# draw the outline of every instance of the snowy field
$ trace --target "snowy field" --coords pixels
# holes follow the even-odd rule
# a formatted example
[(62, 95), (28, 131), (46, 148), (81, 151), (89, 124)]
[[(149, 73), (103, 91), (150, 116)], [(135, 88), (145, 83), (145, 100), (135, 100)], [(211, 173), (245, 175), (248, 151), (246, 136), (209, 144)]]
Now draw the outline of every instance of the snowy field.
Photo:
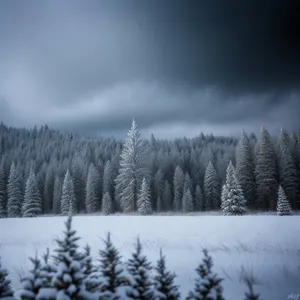
[[(180, 285), (183, 296), (193, 287), (195, 275), (195, 268), (202, 258), (201, 247), (207, 247), (215, 262), (214, 270), (225, 279), (223, 285), (226, 298), (234, 300), (243, 299), (243, 294), (246, 288), (240, 281), (240, 276), (242, 267), (255, 275), (260, 284), (255, 288), (261, 293), (262, 299), (282, 300), (300, 294), (300, 216), (279, 217), (275, 216), (261, 216), (230, 217), (216, 216), (151, 216), (147, 217), (129, 216), (75, 216), (73, 223), (78, 233), (82, 238), (81, 245), (88, 243), (93, 247), (93, 255), (96, 259), (98, 249), (102, 247), (101, 239), (110, 231), (114, 243), (119, 249), (125, 258), (129, 257), (133, 248), (137, 235), (139, 235), (143, 244), (145, 253), (152, 262), (156, 262), (159, 254), (159, 248), (162, 247), (167, 259), (168, 267), (176, 272), (178, 276), (177, 281)], [(61, 236), (65, 218), (61, 217), (42, 217), (29, 219), (0, 219), (0, 253), (3, 264), (10, 272), (13, 285), (17, 290), (20, 286), (19, 278), (30, 266), (27, 256), (34, 256), (36, 250), (41, 255), (48, 246), (52, 250), (55, 246), (54, 238)]]

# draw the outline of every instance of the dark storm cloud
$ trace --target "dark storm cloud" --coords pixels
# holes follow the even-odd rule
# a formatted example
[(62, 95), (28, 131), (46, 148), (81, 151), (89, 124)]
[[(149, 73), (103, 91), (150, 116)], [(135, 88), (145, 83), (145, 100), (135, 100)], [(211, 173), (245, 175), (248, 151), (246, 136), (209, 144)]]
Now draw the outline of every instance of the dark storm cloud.
[(296, 114), (300, 109), (299, 89), (300, 69), (300, 1), (260, 1), (256, 0), (236, 1), (211, 0), (207, 1), (152, 0), (86, 1), (4, 1), (0, 1), (0, 97), (6, 101), (2, 105), (9, 114), (9, 123), (18, 125), (47, 124), (63, 128), (105, 132), (123, 132), (134, 116), (141, 128), (150, 131), (164, 127), (165, 134), (173, 130), (173, 134), (192, 134), (201, 128), (218, 133), (239, 132), (242, 126), (256, 131), (262, 125), (278, 128), (282, 125), (288, 129), (297, 129), (300, 125)]

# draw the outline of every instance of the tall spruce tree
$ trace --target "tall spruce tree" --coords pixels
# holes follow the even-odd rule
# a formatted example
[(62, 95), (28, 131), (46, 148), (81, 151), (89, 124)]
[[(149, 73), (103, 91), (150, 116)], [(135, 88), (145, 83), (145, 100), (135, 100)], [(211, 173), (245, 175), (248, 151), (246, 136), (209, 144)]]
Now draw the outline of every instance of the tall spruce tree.
[(292, 155), (290, 145), (290, 139), (288, 134), (281, 128), (281, 130), (278, 141), (279, 162), (280, 176), (280, 182), (293, 208), (300, 208), (299, 203), (300, 205), (300, 193), (299, 188), (300, 186), (298, 176), (298, 172), (295, 163), (295, 161)]
[(286, 215), (291, 215), (291, 207), (288, 199), (287, 198), (285, 193), (281, 185), (280, 184), (278, 192), (277, 209), (277, 214), (281, 216)]
[(244, 196), (247, 202), (247, 206), (253, 208), (255, 207), (256, 194), (255, 169), (253, 151), (250, 141), (247, 136), (244, 130), (243, 130), (236, 149), (236, 175), (239, 182), (243, 191)]
[(150, 197), (150, 191), (145, 178), (144, 178), (142, 182), (142, 184), (140, 192), (138, 196), (138, 200), (137, 205), (138, 209), (138, 213), (142, 215), (147, 215), (152, 214), (152, 209)]
[(203, 250), (204, 257), (202, 262), (196, 270), (198, 277), (195, 281), (195, 285), (194, 290), (189, 293), (187, 300), (193, 300), (191, 299), (200, 300), (224, 300), (223, 293), (223, 288), (221, 284), (223, 279), (219, 278), (217, 274), (213, 274), (212, 270), (213, 264), (212, 257), (208, 253), (206, 249)]
[(176, 275), (167, 270), (166, 263), (166, 258), (163, 254), (161, 249), (160, 252), (160, 256), (155, 268), (156, 273), (154, 277), (154, 282), (155, 288), (158, 293), (158, 294), (155, 299), (162, 300), (179, 300), (181, 295), (179, 291), (179, 286), (175, 285), (175, 281)]
[(116, 190), (119, 195), (117, 195), (119, 199), (121, 208), (126, 212), (132, 212), (137, 210), (138, 193), (140, 189), (142, 183), (143, 177), (148, 178), (149, 174), (149, 170), (147, 160), (147, 156), (148, 148), (146, 143), (141, 138), (139, 130), (137, 128), (135, 121), (133, 120), (131, 128), (128, 133), (127, 138), (123, 147), (120, 163), (119, 173), (115, 181), (116, 185)]
[(31, 168), (28, 179), (27, 179), (26, 183), (24, 200), (22, 208), (22, 213), (23, 217), (35, 217), (41, 214), (42, 212), (42, 200), (40, 195), (40, 191), (39, 191), (37, 179), (33, 169)]
[(235, 170), (233, 165), (231, 161), (230, 160), (227, 170), (226, 178), (226, 182), (222, 190), (222, 201), (221, 208), (223, 212), (224, 215), (241, 215), (245, 213), (246, 211), (246, 201), (243, 195), (243, 192), (236, 177)]
[(175, 211), (180, 211), (182, 207), (182, 202), (184, 183), (185, 178), (183, 172), (179, 166), (177, 166), (175, 170), (173, 181), (174, 191), (174, 198), (173, 207)]
[(135, 251), (132, 255), (132, 257), (128, 260), (127, 265), (127, 270), (130, 276), (131, 281), (130, 288), (127, 292), (127, 297), (131, 299), (144, 300), (154, 300), (153, 283), (150, 276), (150, 272), (152, 269), (151, 263), (148, 261), (146, 256), (142, 252), (142, 246), (138, 237), (136, 246)]
[(257, 191), (258, 199), (257, 208), (266, 210), (271, 209), (275, 209), (276, 200), (274, 204), (274, 199), (276, 199), (276, 194), (278, 186), (277, 179), (277, 174), (276, 155), (273, 143), (270, 135), (268, 131), (262, 126), (261, 135), (257, 145), (256, 152), (256, 161), (255, 174), (257, 186)]
[(7, 191), (6, 180), (4, 171), (2, 167), (0, 167), (0, 218), (5, 218), (7, 215)]
[(114, 179), (113, 175), (113, 167), (110, 160), (107, 160), (105, 164), (103, 174), (103, 197), (108, 192), (111, 197), (113, 194)]
[(4, 268), (2, 267), (1, 262), (1, 257), (0, 259), (0, 298), (11, 297), (13, 296), (13, 291), (11, 286), (11, 282), (9, 278), (8, 277), (8, 271)]
[(67, 170), (64, 180), (62, 189), (61, 206), (61, 211), (62, 215), (69, 215), (69, 213), (77, 213), (76, 209), (77, 207), (76, 203), (76, 199), (74, 191), (74, 186), (72, 178), (70, 174), (69, 170)]
[(99, 177), (98, 172), (95, 166), (91, 163), (89, 167), (87, 180), (86, 189), (86, 202), (85, 200), (87, 214), (88, 213), (93, 213), (97, 211), (101, 206), (100, 205), (100, 198), (99, 189), (100, 181)]
[(8, 182), (7, 190), (8, 196), (8, 200), (7, 207), (8, 217), (12, 218), (21, 216), (21, 211), (23, 200), (23, 195), (21, 181), (18, 170), (16, 167), (15, 163), (13, 162), (11, 166)]
[(208, 210), (219, 209), (220, 207), (220, 186), (218, 177), (215, 169), (212, 163), (209, 161), (205, 174), (204, 181), (204, 186), (205, 206), (205, 210), (210, 211)]

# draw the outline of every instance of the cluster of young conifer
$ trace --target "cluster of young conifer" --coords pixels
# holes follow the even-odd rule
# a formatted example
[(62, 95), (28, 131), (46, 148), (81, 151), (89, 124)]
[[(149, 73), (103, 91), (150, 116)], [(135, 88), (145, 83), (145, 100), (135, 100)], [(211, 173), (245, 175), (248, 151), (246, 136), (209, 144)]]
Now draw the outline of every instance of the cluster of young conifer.
[[(72, 217), (67, 218), (63, 237), (56, 240), (57, 246), (52, 256), (48, 251), (40, 258), (36, 256), (30, 259), (32, 266), (28, 274), (21, 280), (23, 288), (15, 294), (23, 300), (35, 299), (40, 300), (51, 300), (62, 299), (67, 300), (76, 299), (80, 300), (99, 299), (131, 299), (148, 300), (165, 299), (174, 300), (183, 298), (178, 286), (175, 282), (176, 275), (167, 269), (166, 258), (161, 251), (156, 265), (152, 265), (143, 252), (142, 244), (138, 238), (134, 251), (129, 259), (124, 263), (118, 250), (112, 243), (109, 233), (104, 241), (104, 248), (100, 250), (98, 259), (95, 263), (91, 256), (91, 249), (87, 245), (83, 250), (79, 249), (78, 240), (80, 239), (72, 227)], [(221, 300), (225, 299), (223, 295), (222, 279), (212, 271), (213, 264), (212, 257), (208, 254), (207, 250), (203, 250), (204, 258), (197, 268), (194, 289), (188, 293), (186, 299), (213, 300)], [(0, 298), (13, 299), (14, 293), (12, 289), (7, 270), (2, 268), (0, 263)], [(252, 300), (259, 299), (259, 295), (253, 293), (253, 281), (246, 282), (250, 291), (245, 294), (245, 300)]]

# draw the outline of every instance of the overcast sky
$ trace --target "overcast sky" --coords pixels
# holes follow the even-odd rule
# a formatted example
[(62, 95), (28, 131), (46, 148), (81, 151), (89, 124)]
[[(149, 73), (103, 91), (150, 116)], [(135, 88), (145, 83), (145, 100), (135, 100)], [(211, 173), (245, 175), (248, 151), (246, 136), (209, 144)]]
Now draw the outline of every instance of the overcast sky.
[(37, 1), (0, 0), (0, 119), (11, 125), (28, 126), (47, 124), (57, 128), (121, 135), (125, 134), (134, 117), (145, 135), (153, 132), (157, 137), (194, 136), (201, 132), (228, 135), (239, 133), (241, 129), (257, 132), (263, 124), (271, 131), (277, 131), (282, 126), (289, 130), (300, 130), (300, 0), (294, 0), (234, 0), (194, 0), (118, 0), (89, 0), (83, 1), (53, 0)]

